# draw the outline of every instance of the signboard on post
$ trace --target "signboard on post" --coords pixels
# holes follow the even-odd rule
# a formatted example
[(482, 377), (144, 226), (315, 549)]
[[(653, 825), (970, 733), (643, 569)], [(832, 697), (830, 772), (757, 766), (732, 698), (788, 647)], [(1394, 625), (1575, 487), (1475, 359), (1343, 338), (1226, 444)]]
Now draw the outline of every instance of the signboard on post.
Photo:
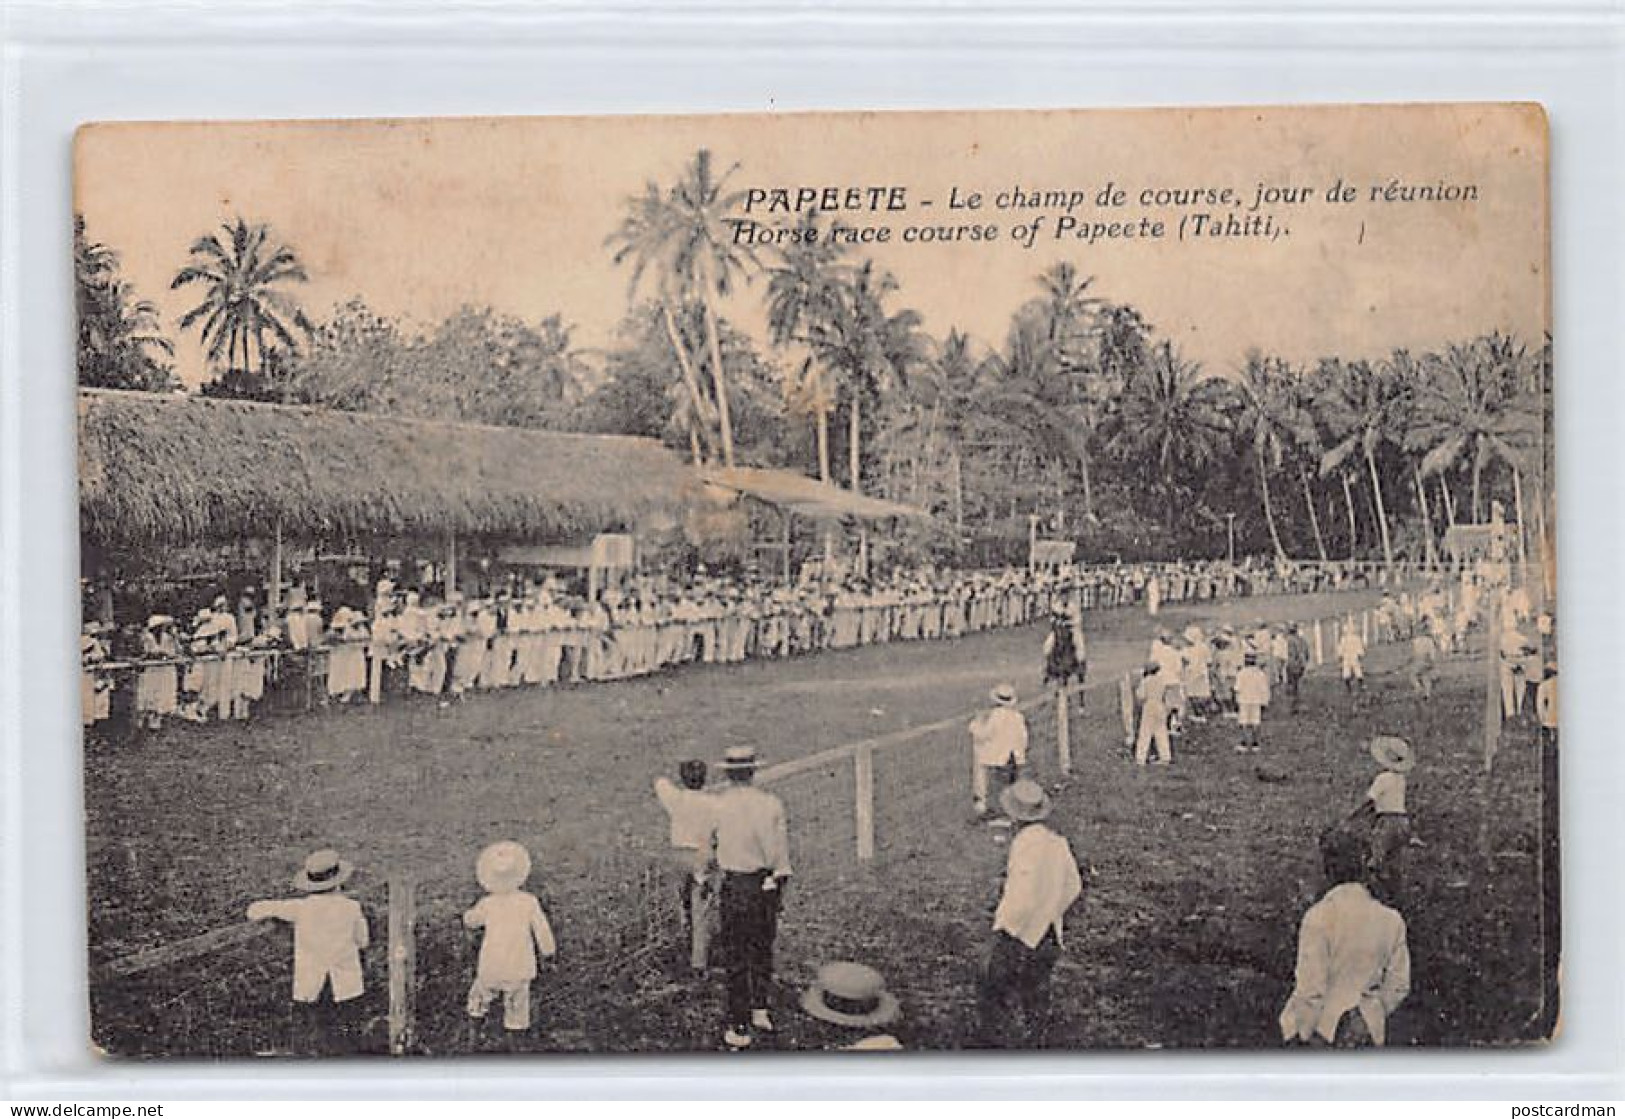
[(1031, 566), (1036, 570), (1052, 569), (1073, 563), (1076, 547), (1075, 541), (1041, 540), (1033, 542), (1032, 549)]

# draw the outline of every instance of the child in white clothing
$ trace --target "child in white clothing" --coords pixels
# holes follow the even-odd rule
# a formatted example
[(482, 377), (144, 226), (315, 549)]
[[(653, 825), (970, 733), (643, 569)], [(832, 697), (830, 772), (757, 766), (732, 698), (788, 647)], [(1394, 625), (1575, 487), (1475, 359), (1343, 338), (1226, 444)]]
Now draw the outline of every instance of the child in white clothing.
[(1269, 705), (1271, 692), (1269, 676), (1259, 665), (1260, 655), (1250, 651), (1245, 654), (1244, 666), (1236, 677), (1236, 691), (1241, 739), (1236, 748), (1237, 752), (1256, 752), (1260, 751), (1259, 734), (1263, 709)]
[[(360, 953), (369, 943), (368, 925), (359, 902), (341, 892), (355, 868), (331, 849), (309, 854), (292, 884), (306, 896), (296, 898), (255, 901), (248, 906), (246, 915), (249, 921), (282, 920), (294, 926), (293, 999), (296, 1022), (295, 1051), (310, 1049), (338, 1052), (348, 1049), (356, 1039), (356, 1008), (364, 987)], [(322, 1002), (324, 990), (330, 995), (331, 1003)]]
[(537, 952), (549, 960), (557, 950), (550, 925), (535, 895), (520, 889), (528, 876), (532, 865), (528, 851), (518, 843), (505, 840), (486, 847), (477, 859), (476, 878), (488, 893), (462, 917), (469, 929), (485, 929), (475, 976), (468, 996), (467, 1009), (470, 1018), (483, 1019), (498, 994), (503, 998), (503, 1026), (510, 1031), (524, 1031), (531, 1025), (531, 981), (538, 975)]
[(1341, 675), (1346, 691), (1352, 692), (1357, 685), (1362, 692), (1365, 687), (1365, 678), (1363, 666), (1363, 658), (1366, 653), (1366, 645), (1352, 617), (1346, 620), (1337, 644)]

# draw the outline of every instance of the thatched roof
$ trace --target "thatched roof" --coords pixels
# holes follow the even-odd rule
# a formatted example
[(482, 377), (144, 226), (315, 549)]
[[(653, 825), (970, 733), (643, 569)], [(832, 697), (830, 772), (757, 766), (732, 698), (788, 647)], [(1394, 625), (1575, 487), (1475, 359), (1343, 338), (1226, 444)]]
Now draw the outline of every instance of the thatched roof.
[(88, 541), (109, 546), (269, 537), (276, 522), (291, 541), (363, 536), (463, 535), (556, 541), (630, 527), (651, 512), (677, 512), (694, 480), (682, 461), (655, 441), (631, 437), (556, 433), (207, 398), (105, 390), (81, 390), (78, 405), (81, 531)]
[(802, 475), (779, 470), (740, 467), (731, 469), (717, 468), (704, 471), (702, 477), (706, 483), (720, 489), (754, 498), (801, 516), (822, 520), (842, 520), (875, 521), (891, 519), (929, 519), (929, 514), (921, 509), (852, 492)]

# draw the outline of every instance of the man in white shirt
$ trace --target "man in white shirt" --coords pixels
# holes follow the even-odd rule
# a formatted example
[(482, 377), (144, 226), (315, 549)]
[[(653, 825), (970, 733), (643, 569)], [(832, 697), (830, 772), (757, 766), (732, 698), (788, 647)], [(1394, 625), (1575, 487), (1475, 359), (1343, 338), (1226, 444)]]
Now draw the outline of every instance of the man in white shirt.
[(710, 877), (717, 824), (717, 797), (705, 791), (706, 767), (703, 761), (692, 759), (680, 763), (679, 770), (680, 787), (665, 777), (656, 778), (654, 792), (670, 818), (670, 839), (677, 876), (677, 887), (684, 923), (689, 932), (690, 967), (699, 974), (707, 967), (712, 887)]
[(994, 706), (975, 717), (970, 724), (973, 754), (972, 781), (973, 803), (977, 818), (984, 818), (988, 812), (987, 800), (991, 781), (996, 773), (1003, 774), (1009, 783), (1018, 779), (1026, 767), (1029, 736), (1025, 718), (1017, 708), (1017, 694), (1013, 685), (1006, 683), (998, 686), (989, 694)]
[(1539, 739), (1543, 746), (1554, 747), (1558, 744), (1558, 670), (1555, 662), (1548, 662), (1544, 668), (1544, 676), (1537, 688), (1535, 703), (1540, 730)]
[[(1083, 881), (1068, 841), (1045, 824), (1052, 808), (1049, 796), (1036, 782), (1022, 779), (1003, 791), (1000, 805), (1019, 830), (1011, 841), (1003, 890), (994, 918), (994, 944), (979, 990), (979, 1041), (983, 1047), (1003, 1047), (1014, 1039), (1023, 1048), (1042, 1048), (1045, 1039), (1050, 1001), (1050, 976), (1063, 944), (1063, 916), (1082, 893)], [(1007, 1012), (1013, 999), (1021, 1021), (1014, 1031)]]
[(1340, 829), (1322, 837), (1322, 854), (1330, 890), (1305, 913), (1299, 931), (1295, 987), (1279, 1018), (1283, 1040), (1341, 1047), (1382, 1046), (1386, 1042), (1388, 1018), (1410, 993), (1410, 968), (1406, 924), (1399, 913), (1375, 900), (1362, 882), (1366, 851), (1360, 837)]
[(1522, 713), (1524, 695), (1527, 690), (1526, 665), (1532, 647), (1520, 630), (1514, 626), (1504, 629), (1500, 637), (1500, 650), (1499, 673), (1503, 719), (1509, 721), (1519, 718)]
[(758, 763), (753, 747), (729, 747), (721, 767), (731, 784), (717, 796), (716, 860), (722, 872), (720, 899), (720, 939), (727, 970), (725, 1046), (738, 1050), (752, 1045), (754, 1031), (773, 1031), (767, 1006), (779, 909), (790, 872), (787, 824), (780, 799), (751, 785)]

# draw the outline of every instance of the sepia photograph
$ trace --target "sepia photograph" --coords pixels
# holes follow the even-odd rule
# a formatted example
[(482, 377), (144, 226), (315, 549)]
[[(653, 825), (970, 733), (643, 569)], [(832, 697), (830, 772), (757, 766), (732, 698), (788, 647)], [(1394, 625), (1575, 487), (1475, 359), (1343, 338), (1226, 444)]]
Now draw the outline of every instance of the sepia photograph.
[(91, 123), (74, 141), (83, 786), (92, 1049), (110, 1059), (710, 1053), (723, 1065), (759, 1052), (1442, 1049), (1542, 1045), (1560, 1033), (1561, 889), (1547, 116), (1537, 104), (1444, 103), (1183, 109)]

